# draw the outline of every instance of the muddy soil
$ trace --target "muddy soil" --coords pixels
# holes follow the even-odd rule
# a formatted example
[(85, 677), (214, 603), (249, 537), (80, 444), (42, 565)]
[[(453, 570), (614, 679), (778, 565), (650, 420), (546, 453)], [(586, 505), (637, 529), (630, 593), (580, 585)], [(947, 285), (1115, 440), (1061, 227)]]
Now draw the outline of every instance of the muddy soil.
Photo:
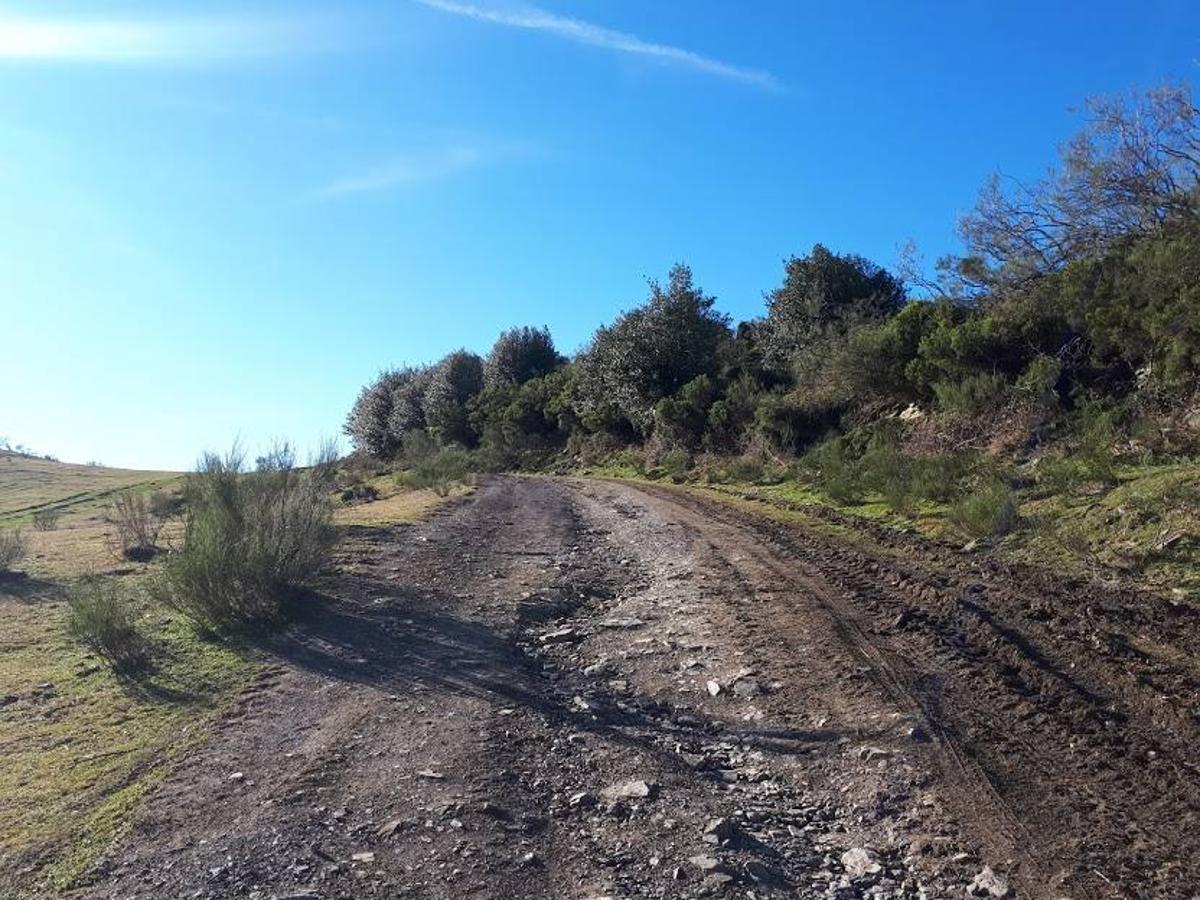
[(100, 898), (689, 897), (1193, 897), (1200, 882), (1198, 624), (1189, 612), (1156, 598), (1113, 593), (935, 548), (884, 531), (857, 545), (673, 490), (585, 480), (495, 477), (418, 527), (354, 529), (303, 616), (269, 648), (275, 661), (216, 732), (156, 793), (130, 833), (91, 873), (75, 895)]

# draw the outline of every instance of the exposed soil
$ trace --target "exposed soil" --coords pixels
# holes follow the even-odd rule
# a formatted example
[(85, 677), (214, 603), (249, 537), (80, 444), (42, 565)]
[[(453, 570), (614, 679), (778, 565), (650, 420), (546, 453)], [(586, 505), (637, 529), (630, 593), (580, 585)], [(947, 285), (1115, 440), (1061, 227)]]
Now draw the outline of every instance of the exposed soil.
[(355, 528), (308, 614), (273, 646), (277, 661), (212, 737), (157, 793), (131, 833), (97, 867), (77, 895), (108, 898), (659, 897), (1193, 897), (1200, 882), (1199, 635), (1193, 615), (1158, 598), (1118, 594), (997, 565), (880, 530), (870, 546), (855, 545), (674, 490), (596, 481), (496, 477), (417, 528)]

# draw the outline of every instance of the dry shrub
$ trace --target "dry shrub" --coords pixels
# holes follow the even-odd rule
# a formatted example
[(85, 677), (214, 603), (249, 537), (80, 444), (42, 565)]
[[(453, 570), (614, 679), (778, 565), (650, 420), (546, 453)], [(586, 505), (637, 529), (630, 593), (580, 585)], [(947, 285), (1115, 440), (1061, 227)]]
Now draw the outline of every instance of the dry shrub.
[(0, 574), (10, 571), (15, 564), (24, 558), (26, 550), (24, 538), (20, 530), (0, 530)]
[(62, 513), (61, 509), (50, 507), (35, 511), (32, 518), (34, 528), (39, 531), (50, 531), (56, 528)]
[(109, 537), (110, 547), (117, 556), (130, 560), (145, 561), (153, 557), (157, 551), (157, 542), (162, 523), (153, 513), (145, 495), (140, 493), (128, 492), (117, 496), (108, 507), (107, 518), (115, 530)]

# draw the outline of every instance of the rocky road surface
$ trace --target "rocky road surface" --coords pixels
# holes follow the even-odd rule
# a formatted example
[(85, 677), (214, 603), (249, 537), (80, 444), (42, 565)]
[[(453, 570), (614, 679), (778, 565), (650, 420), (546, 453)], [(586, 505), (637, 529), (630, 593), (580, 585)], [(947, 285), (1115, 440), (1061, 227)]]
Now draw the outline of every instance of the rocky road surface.
[(1197, 620), (1161, 599), (1112, 593), (938, 549), (886, 531), (858, 545), (674, 490), (587, 480), (493, 477), (419, 527), (352, 530), (332, 574), (299, 621), (271, 647), (275, 661), (208, 741), (158, 790), (131, 833), (95, 869), (76, 896), (104, 898), (356, 898), (919, 897), (1188, 898), (1200, 891), (1200, 677)]

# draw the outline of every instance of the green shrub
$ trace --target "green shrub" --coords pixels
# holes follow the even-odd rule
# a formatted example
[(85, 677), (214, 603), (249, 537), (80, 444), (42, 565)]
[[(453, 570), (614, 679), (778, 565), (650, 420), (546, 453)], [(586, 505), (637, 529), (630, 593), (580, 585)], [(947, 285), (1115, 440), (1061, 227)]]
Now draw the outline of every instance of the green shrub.
[(810, 475), (824, 493), (836, 502), (846, 504), (861, 501), (862, 492), (849, 439), (839, 436), (826, 441), (804, 455), (799, 463), (799, 468)]
[(1009, 388), (1008, 382), (1002, 375), (993, 373), (979, 373), (966, 376), (959, 380), (946, 380), (935, 383), (933, 387), (938, 406), (944, 412), (958, 416), (973, 416), (993, 409), (1001, 403)]
[(992, 482), (966, 495), (954, 504), (950, 512), (951, 521), (973, 537), (988, 537), (1006, 534), (1016, 526), (1019, 515), (1018, 505), (1012, 489), (1004, 482)]
[(817, 402), (795, 395), (768, 394), (761, 397), (755, 412), (754, 431), (759, 440), (768, 450), (778, 453), (798, 453), (823, 438), (836, 428), (845, 410), (843, 404)]
[(66, 627), (68, 634), (87, 645), (119, 672), (130, 672), (143, 669), (149, 665), (151, 656), (149, 644), (137, 626), (137, 616), (132, 602), (118, 587), (99, 578), (89, 578), (74, 587), (69, 594)]
[(32, 520), (35, 529), (41, 531), (50, 531), (56, 528), (62, 513), (61, 509), (52, 507), (48, 507), (37, 510), (33, 515)]
[(677, 483), (685, 480), (692, 465), (692, 459), (688, 451), (682, 448), (674, 448), (663, 454), (659, 461), (660, 466), (668, 477)]
[(766, 476), (766, 470), (762, 461), (756, 458), (746, 457), (739, 457), (728, 462), (720, 471), (721, 480), (737, 483), (748, 483), (755, 484), (763, 482)]
[(187, 509), (183, 548), (167, 559), (161, 584), (162, 600), (208, 628), (239, 623), (264, 623), (279, 619), (282, 599), (290, 589), (308, 582), (327, 562), (335, 535), (331, 522), (330, 490), (334, 482), (333, 448), (326, 448), (312, 467), (302, 470), (284, 466), (245, 473), (241, 453), (236, 449), (224, 458), (211, 454), (205, 456), (195, 474), (188, 476), (185, 491)]
[(0, 530), (0, 573), (9, 572), (15, 564), (24, 558), (26, 550), (24, 538), (20, 530)]
[(455, 484), (464, 483), (475, 469), (476, 465), (472, 454), (462, 448), (447, 448), (420, 459), (412, 468), (398, 474), (396, 479), (399, 486), (411, 489), (431, 489), (440, 496), (447, 496)]

